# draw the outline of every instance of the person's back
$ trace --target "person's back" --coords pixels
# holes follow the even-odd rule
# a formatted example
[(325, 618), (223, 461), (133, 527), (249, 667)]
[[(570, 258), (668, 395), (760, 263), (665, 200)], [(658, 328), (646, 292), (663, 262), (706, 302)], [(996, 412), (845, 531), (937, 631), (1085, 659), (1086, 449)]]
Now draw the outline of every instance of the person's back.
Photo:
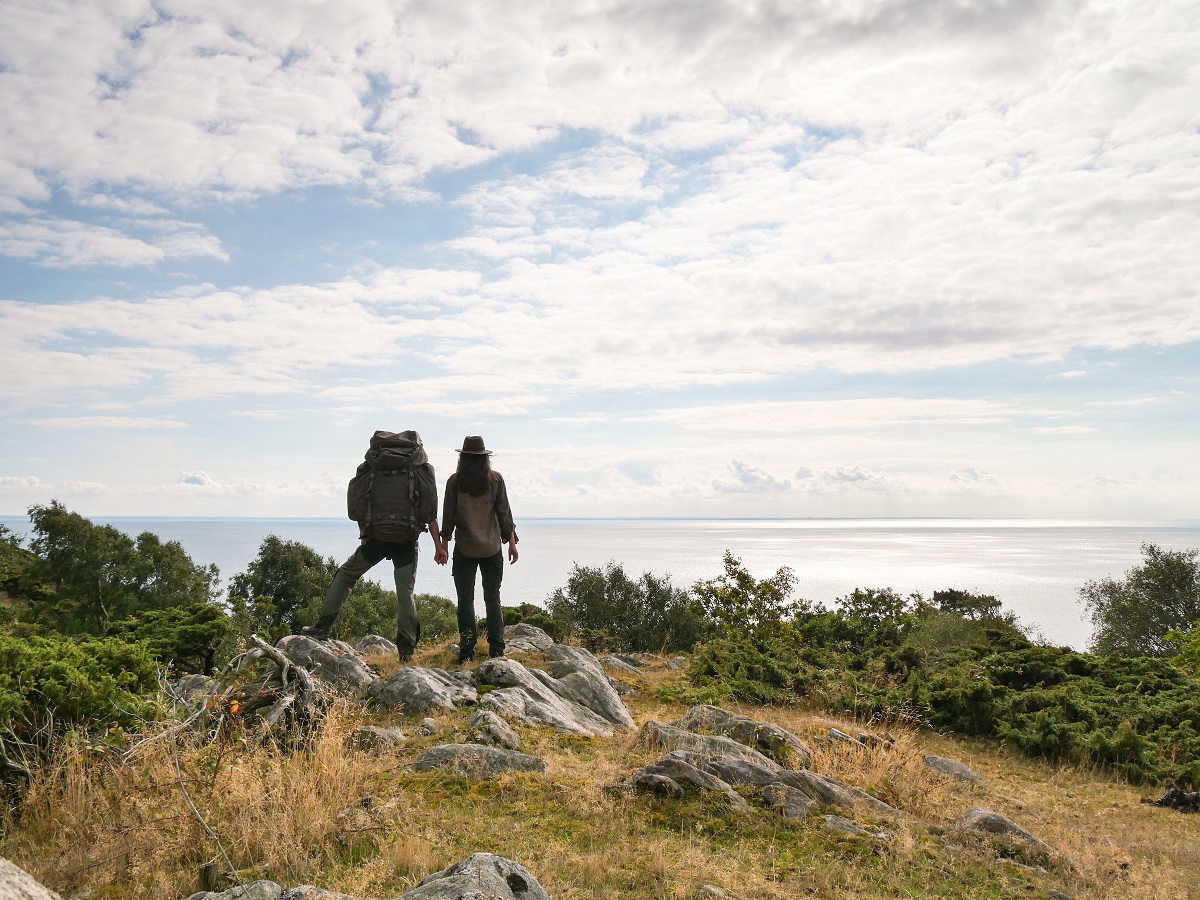
[(457, 472), (449, 478), (444, 492), (441, 547), (445, 556), (451, 538), (455, 540), (452, 570), (458, 599), (458, 621), (460, 633), (459, 662), (473, 659), (478, 636), (474, 607), (474, 590), (477, 572), (482, 576), (490, 657), (504, 656), (503, 617), (500, 602), (500, 590), (504, 563), (503, 544), (508, 543), (510, 564), (518, 560), (517, 538), (504, 480), (500, 474), (491, 469), (488, 452), (480, 436), (470, 436), (464, 439)]

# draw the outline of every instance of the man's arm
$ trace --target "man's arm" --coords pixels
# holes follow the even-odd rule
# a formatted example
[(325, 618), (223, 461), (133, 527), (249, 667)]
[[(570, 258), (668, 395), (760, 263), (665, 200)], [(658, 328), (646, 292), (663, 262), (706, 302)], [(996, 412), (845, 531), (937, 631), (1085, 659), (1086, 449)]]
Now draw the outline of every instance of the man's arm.
[(428, 528), (435, 545), (435, 562), (440, 565), (445, 565), (448, 556), (446, 548), (442, 541), (437, 520), (436, 518), (427, 523)]

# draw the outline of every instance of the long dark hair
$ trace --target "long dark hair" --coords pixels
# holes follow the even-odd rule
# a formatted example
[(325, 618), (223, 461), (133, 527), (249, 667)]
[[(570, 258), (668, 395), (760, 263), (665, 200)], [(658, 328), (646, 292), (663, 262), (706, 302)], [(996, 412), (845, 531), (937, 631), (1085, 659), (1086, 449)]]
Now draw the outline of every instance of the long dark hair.
[(490, 456), (483, 454), (460, 453), (457, 468), (457, 489), (471, 496), (482, 496), (488, 492), (491, 474)]

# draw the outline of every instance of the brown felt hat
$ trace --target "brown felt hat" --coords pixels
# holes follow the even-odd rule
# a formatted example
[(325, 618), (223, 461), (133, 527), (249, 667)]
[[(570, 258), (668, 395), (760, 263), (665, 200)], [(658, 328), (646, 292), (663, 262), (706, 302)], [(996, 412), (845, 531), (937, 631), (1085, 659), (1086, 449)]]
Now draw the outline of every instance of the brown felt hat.
[(467, 436), (464, 439), (462, 448), (456, 452), (477, 455), (491, 455), (492, 451), (485, 449), (484, 439), (480, 436)]

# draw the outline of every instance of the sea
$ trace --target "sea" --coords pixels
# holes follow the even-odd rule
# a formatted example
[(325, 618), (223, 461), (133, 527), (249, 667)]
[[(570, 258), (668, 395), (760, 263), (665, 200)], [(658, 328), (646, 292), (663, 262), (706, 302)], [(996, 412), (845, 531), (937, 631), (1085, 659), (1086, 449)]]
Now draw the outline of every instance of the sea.
[[(995, 596), (1042, 640), (1084, 650), (1093, 631), (1078, 592), (1088, 581), (1121, 576), (1142, 561), (1141, 545), (1148, 542), (1173, 550), (1200, 548), (1200, 520), (1153, 522), (1108, 522), (1051, 520), (915, 519), (543, 519), (522, 519), (518, 524), (520, 560), (506, 567), (501, 597), (506, 605), (528, 602), (543, 606), (556, 589), (564, 586), (574, 565), (597, 567), (616, 561), (634, 578), (647, 571), (668, 576), (680, 588), (721, 575), (726, 550), (739, 558), (755, 578), (766, 578), (785, 565), (794, 572), (797, 596), (831, 607), (856, 588), (890, 588), (904, 595), (952, 588)], [(94, 523), (112, 525), (133, 536), (147, 530), (166, 540), (178, 540), (195, 563), (218, 565), (223, 582), (245, 570), (268, 535), (301, 542), (340, 563), (357, 545), (356, 525), (342, 518), (246, 518), (90, 517)], [(421, 537), (417, 591), (454, 596), (449, 567), (434, 564), (432, 540)], [(390, 566), (384, 561), (367, 575), (389, 589), (394, 588)], [(27, 517), (0, 516), (0, 522), (19, 535), (31, 531)]]

